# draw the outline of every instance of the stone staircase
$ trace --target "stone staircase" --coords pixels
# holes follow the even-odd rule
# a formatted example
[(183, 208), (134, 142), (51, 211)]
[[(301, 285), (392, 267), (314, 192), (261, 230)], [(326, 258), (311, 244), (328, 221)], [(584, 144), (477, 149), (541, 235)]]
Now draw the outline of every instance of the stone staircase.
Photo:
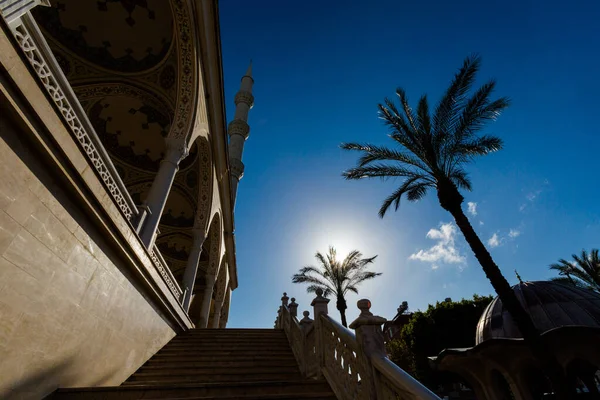
[(199, 329), (188, 331), (174, 338), (132, 375), (120, 387), (72, 388), (58, 389), (50, 399), (117, 399), (121, 400), (140, 399), (243, 399), (248, 400), (261, 399), (332, 400), (337, 399), (326, 381), (307, 380), (302, 377), (286, 336), (283, 330), (267, 329)]

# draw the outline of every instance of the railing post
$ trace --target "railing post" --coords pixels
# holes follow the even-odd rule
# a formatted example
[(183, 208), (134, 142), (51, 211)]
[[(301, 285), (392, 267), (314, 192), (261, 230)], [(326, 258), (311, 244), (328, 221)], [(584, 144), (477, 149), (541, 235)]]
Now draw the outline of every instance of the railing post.
[(282, 306), (287, 306), (288, 304), (289, 297), (288, 297), (286, 292), (285, 293), (284, 291), (283, 296), (282, 298), (281, 296)]
[(323, 332), (321, 320), (321, 315), (328, 315), (328, 304), (330, 300), (322, 296), (323, 294), (323, 290), (319, 288), (316, 291), (317, 298), (316, 296), (311, 303), (313, 307), (314, 323), (315, 331), (316, 353), (319, 365), (319, 369), (316, 374), (319, 378), (322, 374), (321, 370), (324, 366), (324, 352)]
[(295, 298), (291, 298), (291, 302), (288, 307), (290, 312), (291, 317), (296, 317), (297, 315), (297, 311), (298, 305), (295, 301)]
[(357, 302), (357, 306), (362, 311), (358, 318), (350, 324), (350, 328), (355, 330), (359, 350), (357, 356), (362, 359), (362, 364), (365, 366), (368, 377), (362, 377), (369, 385), (368, 390), (370, 399), (378, 399), (376, 375), (371, 359), (374, 356), (386, 356), (383, 332), (380, 326), (388, 321), (384, 317), (375, 316), (370, 312), (371, 302), (367, 299), (362, 299)]
[(303, 331), (305, 336), (312, 325), (314, 321), (308, 317), (310, 315), (309, 311), (304, 311), (303, 314), (304, 317), (299, 321), (299, 324)]

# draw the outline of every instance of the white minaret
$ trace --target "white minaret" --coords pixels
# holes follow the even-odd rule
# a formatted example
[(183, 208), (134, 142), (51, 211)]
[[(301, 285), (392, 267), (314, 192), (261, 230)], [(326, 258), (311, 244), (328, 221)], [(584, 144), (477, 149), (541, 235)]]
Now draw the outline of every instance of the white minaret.
[(252, 61), (250, 64), (244, 76), (242, 77), (240, 89), (234, 98), (236, 109), (234, 119), (228, 124), (228, 133), (230, 137), (229, 146), (229, 156), (231, 180), (232, 201), (235, 205), (238, 184), (243, 175), (244, 169), (244, 165), (242, 161), (242, 156), (244, 144), (248, 137), (250, 129), (247, 122), (249, 111), (252, 107), (254, 102), (254, 98), (252, 94), (252, 88), (254, 81), (252, 77)]

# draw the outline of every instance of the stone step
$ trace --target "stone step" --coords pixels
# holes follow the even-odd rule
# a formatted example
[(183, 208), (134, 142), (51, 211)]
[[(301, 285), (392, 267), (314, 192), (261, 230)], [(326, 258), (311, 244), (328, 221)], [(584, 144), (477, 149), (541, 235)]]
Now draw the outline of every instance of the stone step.
[(248, 356), (256, 355), (275, 356), (293, 355), (292, 349), (276, 349), (260, 351), (256, 351), (255, 349), (220, 349), (204, 350), (188, 349), (190, 350), (182, 349), (171, 349), (165, 348), (156, 353), (156, 356), (169, 355), (181, 355), (191, 357), (197, 357), (199, 358), (217, 356), (227, 356), (231, 355)]
[(50, 399), (63, 400), (96, 400), (117, 399), (121, 400), (156, 399), (227, 399), (254, 400), (263, 399), (282, 400), (286, 399), (307, 400), (334, 400), (335, 396), (325, 381), (307, 381), (291, 380), (293, 381), (269, 382), (240, 382), (235, 384), (225, 383), (195, 384), (184, 383), (176, 386), (157, 385), (153, 386), (137, 385), (114, 387), (82, 388), (69, 388), (59, 389), (51, 395)]
[(151, 359), (143, 365), (140, 369), (143, 368), (155, 369), (160, 368), (191, 368), (226, 367), (230, 368), (235, 367), (259, 367), (275, 365), (280, 366), (297, 366), (297, 361), (293, 358), (278, 359), (266, 358), (242, 360), (242, 359), (232, 357), (231, 359), (227, 360), (218, 359), (210, 360), (190, 360), (192, 359), (174, 361), (162, 359), (157, 360)]
[(191, 367), (175, 368), (171, 367), (167, 368), (163, 367), (159, 367), (149, 368), (143, 367), (134, 375), (141, 376), (180, 376), (187, 375), (192, 376), (201, 375), (206, 376), (228, 374), (232, 373), (237, 374), (257, 374), (280, 373), (299, 373), (298, 367), (295, 365), (288, 366), (280, 365), (270, 365), (266, 366), (233, 366), (217, 367), (213, 366), (207, 367)]
[(236, 373), (236, 371), (228, 371), (228, 373), (218, 374), (203, 374), (193, 375), (189, 374), (175, 375), (149, 375), (145, 372), (136, 373), (123, 383), (123, 385), (138, 384), (152, 385), (155, 384), (178, 384), (188, 382), (204, 383), (217, 382), (229, 382), (233, 383), (245, 381), (247, 382), (268, 381), (288, 381), (293, 379), (297, 379), (300, 375), (298, 371), (285, 373), (286, 372), (272, 373)]
[(204, 355), (201, 357), (195, 355), (175, 354), (158, 354), (154, 356), (146, 362), (196, 362), (231, 361), (253, 361), (272, 360), (275, 362), (287, 360), (296, 360), (292, 353), (280, 354), (281, 355), (261, 354), (255, 354), (243, 355), (232, 353), (233, 354), (221, 355)]
[(216, 340), (204, 340), (200, 341), (182, 340), (177, 340), (179, 341), (171, 340), (166, 346), (172, 347), (175, 346), (191, 346), (189, 347), (198, 346), (264, 346), (287, 346), (291, 345), (287, 341), (263, 340), (259, 341), (241, 340), (228, 342), (224, 342)]
[(222, 344), (226, 345), (233, 344), (274, 344), (289, 345), (288, 339), (250, 339), (246, 338), (234, 339), (220, 339), (198, 338), (191, 338), (175, 338), (170, 341), (168, 345), (181, 344)]
[(281, 337), (285, 336), (285, 332), (282, 330), (276, 330), (271, 330), (253, 332), (255, 331), (240, 331), (232, 330), (234, 331), (224, 330), (190, 330), (182, 333), (180, 336), (186, 335), (187, 336), (202, 336), (225, 337), (237, 336), (252, 337), (273, 337), (277, 336)]

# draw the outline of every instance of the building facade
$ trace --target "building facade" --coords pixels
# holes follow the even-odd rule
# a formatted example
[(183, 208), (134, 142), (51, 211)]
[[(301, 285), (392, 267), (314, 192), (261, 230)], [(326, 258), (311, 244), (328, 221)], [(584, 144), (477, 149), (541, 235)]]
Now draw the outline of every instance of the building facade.
[(94, 0), (2, 0), (0, 8), (0, 397), (42, 397), (60, 386), (118, 385), (177, 334), (195, 328), (226, 327), (232, 291), (238, 287), (233, 212), (238, 183), (243, 174), (242, 151), (249, 132), (248, 113), (253, 104), (251, 67), (246, 71), (235, 99), (236, 112), (228, 128), (226, 122), (217, 1), (167, 0), (124, 1)]

